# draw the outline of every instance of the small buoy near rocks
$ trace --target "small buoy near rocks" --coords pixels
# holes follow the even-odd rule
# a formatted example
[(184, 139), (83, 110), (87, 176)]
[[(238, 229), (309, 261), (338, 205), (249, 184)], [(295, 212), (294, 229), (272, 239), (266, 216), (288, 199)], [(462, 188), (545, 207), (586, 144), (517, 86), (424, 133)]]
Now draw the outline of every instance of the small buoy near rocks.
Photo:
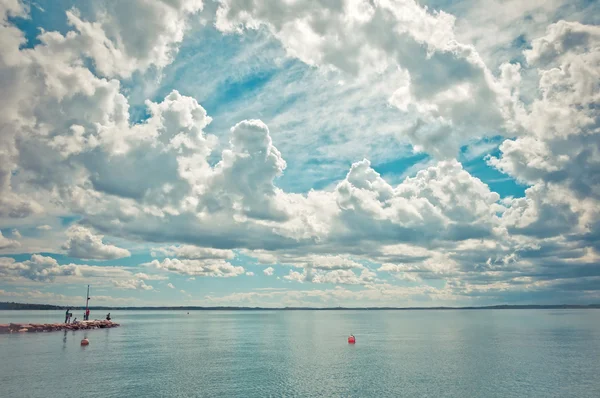
[(348, 343), (351, 344), (355, 344), (356, 340), (354, 336), (352, 335), (348, 337)]
[(22, 333), (24, 332), (28, 332), (28, 329), (27, 328), (24, 328), (20, 329), (17, 331)]
[(89, 340), (87, 338), (83, 338), (85, 339), (81, 340), (81, 344), (82, 346), (86, 346), (89, 345)]

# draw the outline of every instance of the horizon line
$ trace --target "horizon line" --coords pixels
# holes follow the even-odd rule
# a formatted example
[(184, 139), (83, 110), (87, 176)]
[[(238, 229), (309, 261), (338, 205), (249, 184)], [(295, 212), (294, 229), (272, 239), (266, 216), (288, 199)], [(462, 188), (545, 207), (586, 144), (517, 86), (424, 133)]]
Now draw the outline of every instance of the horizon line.
[[(255, 310), (253, 311), (262, 310), (280, 311), (289, 310), (316, 310), (320, 311), (335, 310), (473, 310), (496, 309), (600, 309), (600, 303), (592, 303), (590, 304), (503, 304), (481, 306), (463, 306), (459, 307), (445, 306), (419, 307), (397, 307), (391, 306), (369, 307), (307, 307), (303, 306), (291, 307), (262, 307), (258, 306), (254, 307), (244, 306), (182, 306), (178, 305), (172, 306), (113, 306), (107, 305), (91, 306), (87, 307), (91, 310), (97, 309), (126, 310)], [(0, 310), (55, 310), (68, 308), (73, 309), (85, 309), (85, 306), (58, 305), (52, 304), (22, 303), (16, 302), (0, 302)]]

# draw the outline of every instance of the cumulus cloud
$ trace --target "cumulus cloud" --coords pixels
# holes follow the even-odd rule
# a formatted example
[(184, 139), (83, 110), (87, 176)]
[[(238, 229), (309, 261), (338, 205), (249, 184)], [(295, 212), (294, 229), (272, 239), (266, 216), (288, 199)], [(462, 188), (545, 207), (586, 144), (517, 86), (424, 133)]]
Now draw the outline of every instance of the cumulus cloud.
[(88, 228), (76, 225), (69, 228), (66, 232), (68, 239), (63, 246), (69, 256), (77, 258), (88, 259), (93, 259), (106, 260), (128, 257), (132, 254), (128, 250), (117, 247), (113, 245), (104, 244), (102, 241), (103, 235), (95, 235)]
[(144, 280), (164, 280), (168, 279), (166, 276), (162, 275), (151, 274), (151, 275), (144, 273), (136, 273), (134, 276), (139, 279)]
[[(57, 195), (56, 201), (78, 213), (85, 214), (87, 222), (101, 232), (156, 241), (174, 241), (222, 250), (244, 247), (251, 249), (273, 249), (317, 242), (343, 242), (348, 236), (354, 243), (367, 237), (355, 237), (368, 230), (384, 239), (430, 239), (431, 229), (440, 228), (448, 239), (488, 234), (495, 221), (493, 204), (497, 197), (456, 163), (444, 164), (396, 188), (387, 183), (372, 170), (368, 161), (356, 163), (334, 193), (314, 191), (305, 195), (287, 194), (273, 184), (286, 168), (286, 162), (274, 144), (268, 127), (259, 120), (245, 120), (231, 127), (229, 145), (222, 151), (218, 162), (212, 163), (207, 159), (216, 146), (215, 138), (202, 131), (212, 120), (194, 99), (174, 91), (161, 102), (146, 102), (150, 117), (142, 123), (130, 125), (127, 99), (121, 94), (119, 81), (96, 78), (74, 63), (77, 54), (64, 54), (67, 67), (60, 69), (77, 76), (90, 87), (89, 93), (79, 93), (75, 87), (56, 87), (66, 93), (59, 102), (65, 118), (52, 119), (58, 112), (44, 114), (51, 139), (36, 137), (36, 145), (24, 145), (18, 149), (29, 153), (20, 157), (24, 174), (41, 189), (42, 180)], [(192, 253), (189, 246), (168, 249), (165, 255), (190, 259), (209, 256), (229, 259), (232, 253)], [(45, 165), (27, 161), (39, 158), (32, 148), (42, 149), (45, 145), (58, 149), (59, 154)], [(74, 107), (82, 102), (64, 102), (75, 95), (87, 97), (97, 113), (83, 114)], [(32, 51), (50, 51), (59, 36), (42, 37), (42, 44)], [(417, 185), (438, 181), (440, 185), (432, 194)], [(451, 195), (443, 186), (453, 182), (464, 190)], [(435, 207), (442, 203), (440, 194), (451, 199), (440, 210)], [(426, 19), (432, 17), (417, 6), (416, 13)], [(458, 206), (454, 210), (451, 196), (455, 195)], [(51, 175), (41, 175), (43, 170), (57, 171)], [(144, 178), (150, 172), (154, 178)], [(467, 214), (473, 208), (475, 216)], [(486, 205), (490, 210), (484, 215)]]
[[(526, 291), (542, 295), (552, 289), (573, 290), (578, 282), (584, 294), (591, 294), (600, 251), (598, 99), (600, 76), (600, 35), (598, 27), (562, 21), (553, 24), (525, 50), (523, 65), (504, 63), (492, 74), (473, 46), (458, 42), (452, 14), (430, 11), (413, 1), (348, 2), (298, 1), (283, 7), (276, 1), (252, 2), (221, 0), (215, 26), (226, 33), (263, 28), (280, 42), (288, 54), (337, 78), (370, 82), (373, 76), (395, 76), (388, 102), (413, 124), (398, 133), (400, 139), (410, 138), (416, 151), (424, 150), (435, 157), (420, 171), (393, 185), (366, 159), (353, 163), (346, 175), (325, 189), (299, 193), (286, 192), (276, 184), (289, 165), (276, 145), (278, 136), (288, 134), (247, 116), (219, 138), (205, 132), (212, 120), (198, 100), (174, 90), (159, 100), (145, 102), (147, 118), (138, 123), (120, 79), (165, 66), (174, 58), (190, 18), (203, 8), (200, 1), (185, 0), (102, 5), (104, 12), (90, 19), (74, 11), (67, 12), (70, 33), (42, 31), (33, 48), (26, 48), (26, 37), (8, 17), (28, 15), (20, 1), (0, 2), (2, 97), (0, 101), (0, 218), (38, 225), (37, 213), (72, 214), (83, 218), (82, 224), (69, 228), (64, 248), (71, 257), (109, 260), (129, 256), (130, 251), (102, 242), (103, 235), (167, 246), (153, 250), (159, 258), (142, 266), (187, 275), (222, 277), (244, 275), (245, 268), (228, 263), (240, 251), (263, 263), (293, 268), (284, 279), (308, 283), (362, 285), (362, 295), (332, 289), (324, 299), (373, 300), (413, 297), (448, 300)], [(50, 257), (35, 255), (23, 262), (2, 257), (0, 273), (9, 280), (50, 281), (56, 279), (105, 278), (117, 288), (151, 290), (145, 281), (160, 277), (119, 268), (61, 265)], [(524, 197), (502, 197), (453, 158), (466, 139), (483, 134), (508, 135), (488, 164), (528, 187)], [(445, 280), (447, 288), (396, 289), (381, 282), (371, 268), (405, 281)], [(0, 248), (20, 244), (15, 240), (0, 235)], [(131, 24), (127, 15), (144, 15), (144, 24)], [(520, 95), (528, 86), (536, 85), (536, 95)], [(540, 80), (522, 81), (535, 72)], [(263, 274), (275, 274), (271, 266)]]
[(119, 289), (140, 290), (154, 290), (153, 286), (147, 285), (144, 280), (140, 279), (131, 279), (129, 280), (114, 280), (113, 283), (115, 287)]
[(41, 225), (37, 227), (38, 230), (47, 231), (51, 230), (52, 228), (51, 226), (47, 225)]
[(498, 129), (505, 125), (506, 131), (512, 131), (512, 126), (507, 121), (514, 112), (511, 93), (501, 79), (496, 79), (486, 66), (474, 47), (459, 42), (454, 32), (455, 17), (443, 11), (431, 12), (414, 0), (404, 1), (354, 2), (300, 1), (282, 7), (275, 1), (248, 2), (235, 0), (221, 0), (215, 26), (223, 32), (242, 32), (246, 29), (267, 28), (283, 45), (289, 56), (297, 58), (307, 64), (335, 70), (351, 76), (369, 76), (399, 67), (404, 74), (389, 102), (400, 110), (417, 114), (413, 128), (405, 132), (418, 149), (422, 149), (441, 157), (452, 157), (457, 153), (461, 139), (478, 134), (473, 127)]
[(402, 272), (394, 275), (395, 278), (402, 281), (413, 282), (421, 282), (422, 280), (419, 276), (411, 273)]
[(285, 279), (302, 283), (303, 282), (310, 282), (318, 284), (324, 284), (324, 283), (340, 285), (363, 285), (375, 282), (376, 273), (364, 268), (358, 275), (353, 270), (339, 269), (331, 271), (325, 271), (315, 270), (308, 268), (302, 273), (292, 270), (290, 270), (288, 275), (284, 276)]
[(383, 263), (378, 269), (378, 271), (392, 273), (399, 279), (410, 280), (416, 280), (421, 278), (434, 279), (456, 275), (460, 270), (459, 263), (449, 254), (445, 253), (433, 252), (427, 258), (422, 261), (417, 261), (408, 264), (396, 263)]
[(14, 283), (23, 283), (27, 281), (42, 282), (55, 282), (80, 284), (89, 283), (98, 286), (105, 285), (108, 280), (125, 280), (134, 278), (134, 274), (128, 269), (124, 267), (114, 266), (93, 266), (82, 264), (59, 264), (57, 260), (52, 257), (35, 254), (28, 260), (18, 261), (9, 257), (0, 257), (0, 276), (4, 281)]
[(175, 287), (172, 283), (168, 283), (167, 286), (168, 287), (172, 289), (175, 289)]
[(184, 275), (214, 277), (233, 277), (241, 275), (245, 272), (244, 268), (240, 266), (234, 266), (227, 262), (222, 260), (185, 260), (167, 258), (161, 261), (155, 260), (151, 262), (143, 265), (154, 268)]
[[(177, 44), (182, 41), (189, 16), (201, 10), (203, 6), (202, 0), (179, 0), (172, 2), (151, 2), (139, 0), (123, 3), (106, 3), (104, 12), (98, 14), (96, 22), (83, 20), (76, 9), (67, 12), (67, 20), (77, 33), (66, 38), (70, 46), (74, 47), (93, 60), (99, 73), (109, 77), (113, 76), (128, 77), (136, 70), (144, 71), (153, 65), (160, 68), (169, 64), (177, 50)], [(143, 25), (132, 24), (130, 15), (136, 15), (145, 21)]]
[[(65, 35), (55, 32), (42, 32), (38, 37), (39, 45), (32, 49), (20, 49), (25, 42), (24, 34), (8, 21), (8, 16), (27, 17), (27, 8), (20, 2), (3, 3), (0, 15), (2, 25), (3, 49), (0, 61), (3, 77), (2, 90), (5, 94), (1, 102), (0, 167), (0, 216), (24, 217), (44, 210), (35, 198), (22, 192), (21, 181), (16, 181), (11, 171), (17, 167), (17, 160), (24, 180), (47, 181), (46, 185), (75, 178), (79, 170), (57, 163), (63, 158), (96, 148), (103, 142), (122, 150), (123, 144), (116, 136), (125, 136), (123, 127), (127, 120), (128, 101), (119, 92), (120, 82), (112, 77), (130, 77), (134, 71), (145, 71), (151, 66), (161, 68), (170, 63), (185, 32), (188, 18), (203, 8), (200, 0), (186, 0), (171, 2), (151, 2), (134, 0), (123, 4), (103, 3), (93, 21), (84, 20), (76, 10), (66, 11), (68, 24), (74, 29)], [(83, 63), (88, 57), (94, 64), (95, 71), (104, 77), (96, 77)], [(143, 16), (144, 24), (132, 24), (129, 15)], [(43, 128), (30, 131), (30, 127), (36, 125)]]
[(460, 240), (494, 234), (493, 227), (499, 223), (495, 213), (502, 208), (498, 205), (499, 195), (491, 191), (487, 185), (464, 170), (461, 164), (455, 161), (441, 162), (417, 173), (416, 177), (408, 178), (395, 188), (391, 186), (372, 169), (368, 161), (364, 160), (352, 166), (345, 180), (338, 184), (335, 193), (336, 201), (341, 211), (339, 219), (345, 231), (352, 230), (352, 235), (355, 239), (363, 232), (365, 238), (395, 241), (414, 242), (437, 239)]
[(195, 259), (199, 260), (208, 259), (222, 259), (227, 260), (232, 259), (236, 256), (232, 250), (226, 250), (211, 248), (200, 247), (191, 245), (181, 245), (179, 246), (172, 246), (164, 248), (159, 248), (154, 250), (155, 254), (159, 253), (165, 256), (172, 257), (176, 257), (182, 259)]
[(401, 272), (405, 270), (404, 266), (400, 264), (384, 263), (378, 269), (378, 271), (384, 272), (395, 273)]
[(302, 267), (327, 270), (363, 268), (363, 265), (346, 256), (336, 255), (326, 255), (280, 251), (278, 252), (274, 251), (268, 252), (263, 250), (245, 251), (245, 253), (256, 259), (262, 264), (277, 264), (290, 265), (296, 267)]
[[(1, 231), (0, 232), (0, 250), (8, 248), (13, 248), (20, 247), (20, 243), (16, 240), (11, 239), (4, 237)], [(13, 236), (15, 235), (13, 232)]]
[(531, 49), (524, 52), (528, 63), (538, 68), (540, 97), (534, 100), (521, 122), (527, 127), (529, 134), (515, 139), (507, 140), (500, 146), (501, 156), (489, 158), (489, 163), (518, 180), (531, 186), (524, 197), (510, 200), (510, 208), (503, 218), (513, 233), (543, 237), (571, 234), (587, 235), (590, 243), (597, 247), (599, 215), (596, 210), (600, 197), (600, 185), (597, 177), (600, 171), (600, 131), (598, 127), (599, 114), (597, 107), (600, 89), (600, 28), (574, 22), (560, 21), (549, 26), (545, 35), (533, 40)]
[(420, 276), (416, 273), (417, 269), (412, 265), (401, 264), (389, 263), (384, 263), (376, 270), (380, 272), (385, 272), (393, 274), (396, 279), (414, 282), (421, 280)]
[(600, 37), (600, 29), (596, 26), (582, 24), (578, 22), (569, 22), (562, 20), (548, 26), (546, 31), (546, 35), (537, 38), (532, 41), (532, 48), (524, 51), (525, 56), (528, 63), (543, 66), (550, 64), (570, 54), (580, 54), (590, 52), (590, 46), (593, 52), (597, 46), (597, 42)]
[(23, 277), (35, 281), (51, 281), (57, 276), (62, 276), (75, 275), (80, 271), (77, 267), (72, 265), (60, 266), (54, 258), (35, 254), (31, 256), (30, 260), (19, 262), (11, 258), (3, 257), (0, 258), (0, 273), (6, 278)]

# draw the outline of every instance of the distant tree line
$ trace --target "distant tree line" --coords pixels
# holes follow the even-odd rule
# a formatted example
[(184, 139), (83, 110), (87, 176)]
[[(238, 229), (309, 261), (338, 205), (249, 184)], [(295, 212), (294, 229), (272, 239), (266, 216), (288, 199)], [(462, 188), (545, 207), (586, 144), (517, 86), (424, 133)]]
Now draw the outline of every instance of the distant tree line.
[[(600, 309), (600, 304), (578, 305), (561, 304), (557, 305), (503, 305), (472, 307), (366, 307), (334, 307), (324, 308), (302, 307), (284, 307), (276, 308), (254, 307), (236, 307), (232, 306), (224, 307), (176, 306), (148, 307), (123, 307), (101, 306), (89, 306), (90, 310), (178, 310), (182, 311), (199, 310), (245, 310), (249, 311), (266, 310), (285, 310), (289, 311), (294, 310), (319, 310), (323, 311), (340, 310), (471, 310), (494, 309)], [(0, 310), (63, 310), (67, 308), (74, 310), (84, 310), (85, 306), (73, 306), (41, 304), (36, 304), (9, 302), (0, 302)]]

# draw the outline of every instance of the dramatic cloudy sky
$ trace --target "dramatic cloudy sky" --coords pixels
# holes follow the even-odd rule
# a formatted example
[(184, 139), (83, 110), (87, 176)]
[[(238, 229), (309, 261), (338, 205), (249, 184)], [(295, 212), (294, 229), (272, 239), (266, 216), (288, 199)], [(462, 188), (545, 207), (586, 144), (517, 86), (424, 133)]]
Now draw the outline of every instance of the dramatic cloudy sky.
[(125, 305), (398, 306), (477, 305), (504, 303), (587, 303), (600, 301), (600, 3), (591, 0), (37, 0), (0, 0), (0, 300), (83, 305), (86, 285), (92, 284), (93, 304)]

